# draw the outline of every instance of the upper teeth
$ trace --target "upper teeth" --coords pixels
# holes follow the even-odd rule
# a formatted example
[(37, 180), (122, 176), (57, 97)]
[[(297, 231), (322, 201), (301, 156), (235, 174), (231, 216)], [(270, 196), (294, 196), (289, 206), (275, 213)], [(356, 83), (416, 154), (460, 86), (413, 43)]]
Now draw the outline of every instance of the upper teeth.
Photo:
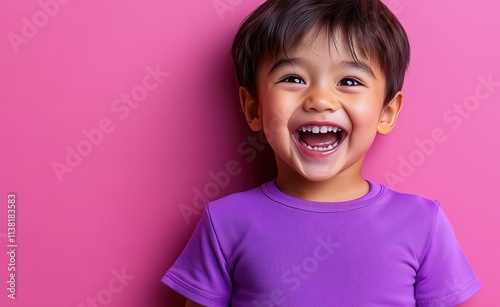
[(316, 134), (321, 133), (325, 133), (332, 132), (337, 133), (338, 131), (342, 131), (342, 129), (337, 127), (329, 126), (317, 126), (311, 125), (313, 126), (306, 126), (299, 128), (299, 131), (306, 132), (311, 132)]

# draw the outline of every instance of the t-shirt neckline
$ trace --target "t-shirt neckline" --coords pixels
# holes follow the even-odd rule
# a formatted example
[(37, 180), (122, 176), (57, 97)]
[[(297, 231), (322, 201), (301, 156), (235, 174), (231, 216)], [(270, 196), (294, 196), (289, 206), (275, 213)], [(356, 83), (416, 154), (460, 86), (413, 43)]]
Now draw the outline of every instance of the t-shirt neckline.
[(275, 183), (275, 180), (262, 184), (261, 189), (266, 196), (272, 200), (286, 206), (306, 211), (317, 212), (342, 212), (357, 209), (368, 206), (380, 200), (388, 189), (384, 186), (373, 182), (369, 180), (365, 180), (369, 183), (370, 188), (369, 192), (365, 195), (359, 198), (352, 200), (337, 202), (318, 202), (299, 199), (286, 194), (279, 190)]

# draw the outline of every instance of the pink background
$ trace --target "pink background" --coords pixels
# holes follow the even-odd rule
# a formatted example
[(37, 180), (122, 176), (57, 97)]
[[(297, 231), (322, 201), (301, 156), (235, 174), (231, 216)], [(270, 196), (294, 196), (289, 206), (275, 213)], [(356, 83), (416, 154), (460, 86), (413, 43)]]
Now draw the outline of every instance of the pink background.
[[(70, 1), (40, 0), (50, 14), (45, 13), (38, 1), (0, 1), (0, 84), (1, 88), (0, 153), (0, 279), (4, 287), (0, 294), (0, 306), (91, 306), (88, 302), (94, 298), (98, 306), (181, 306), (182, 299), (160, 283), (160, 278), (180, 253), (199, 217), (195, 208), (187, 223), (179, 208), (193, 208), (194, 193), (207, 188), (211, 197), (218, 197), (254, 186), (272, 176), (272, 168), (260, 166), (271, 158), (268, 151), (261, 152), (247, 139), (251, 135), (239, 110), (237, 86), (229, 56), (229, 45), (238, 25), (262, 0), (117, 1)], [(406, 28), (412, 42), (412, 59), (405, 87), (405, 106), (395, 133), (377, 140), (366, 163), (365, 176), (402, 190), (441, 200), (461, 244), (485, 288), (465, 306), (493, 306), (500, 301), (499, 232), (498, 146), (500, 103), (500, 43), (498, 37), (500, 3), (494, 0), (475, 1), (387, 0)], [(7, 197), (8, 193), (17, 193), (17, 300), (7, 299)], [(242, 169), (241, 173), (233, 176), (227, 186), (218, 186), (210, 174), (222, 171), (234, 159)], [(495, 84), (477, 91), (481, 78), (494, 80)], [(139, 102), (132, 107), (121, 101), (123, 95), (130, 95)], [(67, 165), (67, 154), (73, 151), (82, 153), (81, 160), (73, 156)], [(217, 12), (214, 5), (225, 4), (225, 10)], [(53, 165), (64, 165), (57, 175)], [(164, 72), (151, 76), (150, 70)], [(125, 273), (121, 281), (115, 277)]]

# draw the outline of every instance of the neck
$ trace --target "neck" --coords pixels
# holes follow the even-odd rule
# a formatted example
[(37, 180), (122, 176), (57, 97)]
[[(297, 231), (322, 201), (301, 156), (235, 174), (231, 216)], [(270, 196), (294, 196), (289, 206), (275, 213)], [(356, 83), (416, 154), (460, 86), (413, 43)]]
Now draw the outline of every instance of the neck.
[(276, 182), (278, 188), (284, 193), (293, 197), (305, 200), (323, 202), (335, 202), (346, 201), (356, 199), (366, 195), (369, 191), (369, 185), (361, 174), (361, 165), (353, 165), (350, 169), (346, 170), (327, 180), (321, 181), (312, 181), (305, 178), (293, 171), (287, 171), (282, 168), (278, 170), (278, 174)]

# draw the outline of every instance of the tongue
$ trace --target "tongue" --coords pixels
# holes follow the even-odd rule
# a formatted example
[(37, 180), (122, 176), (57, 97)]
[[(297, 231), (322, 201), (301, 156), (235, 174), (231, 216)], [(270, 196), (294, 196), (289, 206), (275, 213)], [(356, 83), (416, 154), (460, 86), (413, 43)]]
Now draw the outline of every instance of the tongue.
[(337, 134), (332, 132), (328, 133), (321, 133), (317, 134), (310, 132), (302, 132), (300, 137), (303, 142), (313, 147), (327, 147), (334, 144), (338, 139), (338, 138)]

